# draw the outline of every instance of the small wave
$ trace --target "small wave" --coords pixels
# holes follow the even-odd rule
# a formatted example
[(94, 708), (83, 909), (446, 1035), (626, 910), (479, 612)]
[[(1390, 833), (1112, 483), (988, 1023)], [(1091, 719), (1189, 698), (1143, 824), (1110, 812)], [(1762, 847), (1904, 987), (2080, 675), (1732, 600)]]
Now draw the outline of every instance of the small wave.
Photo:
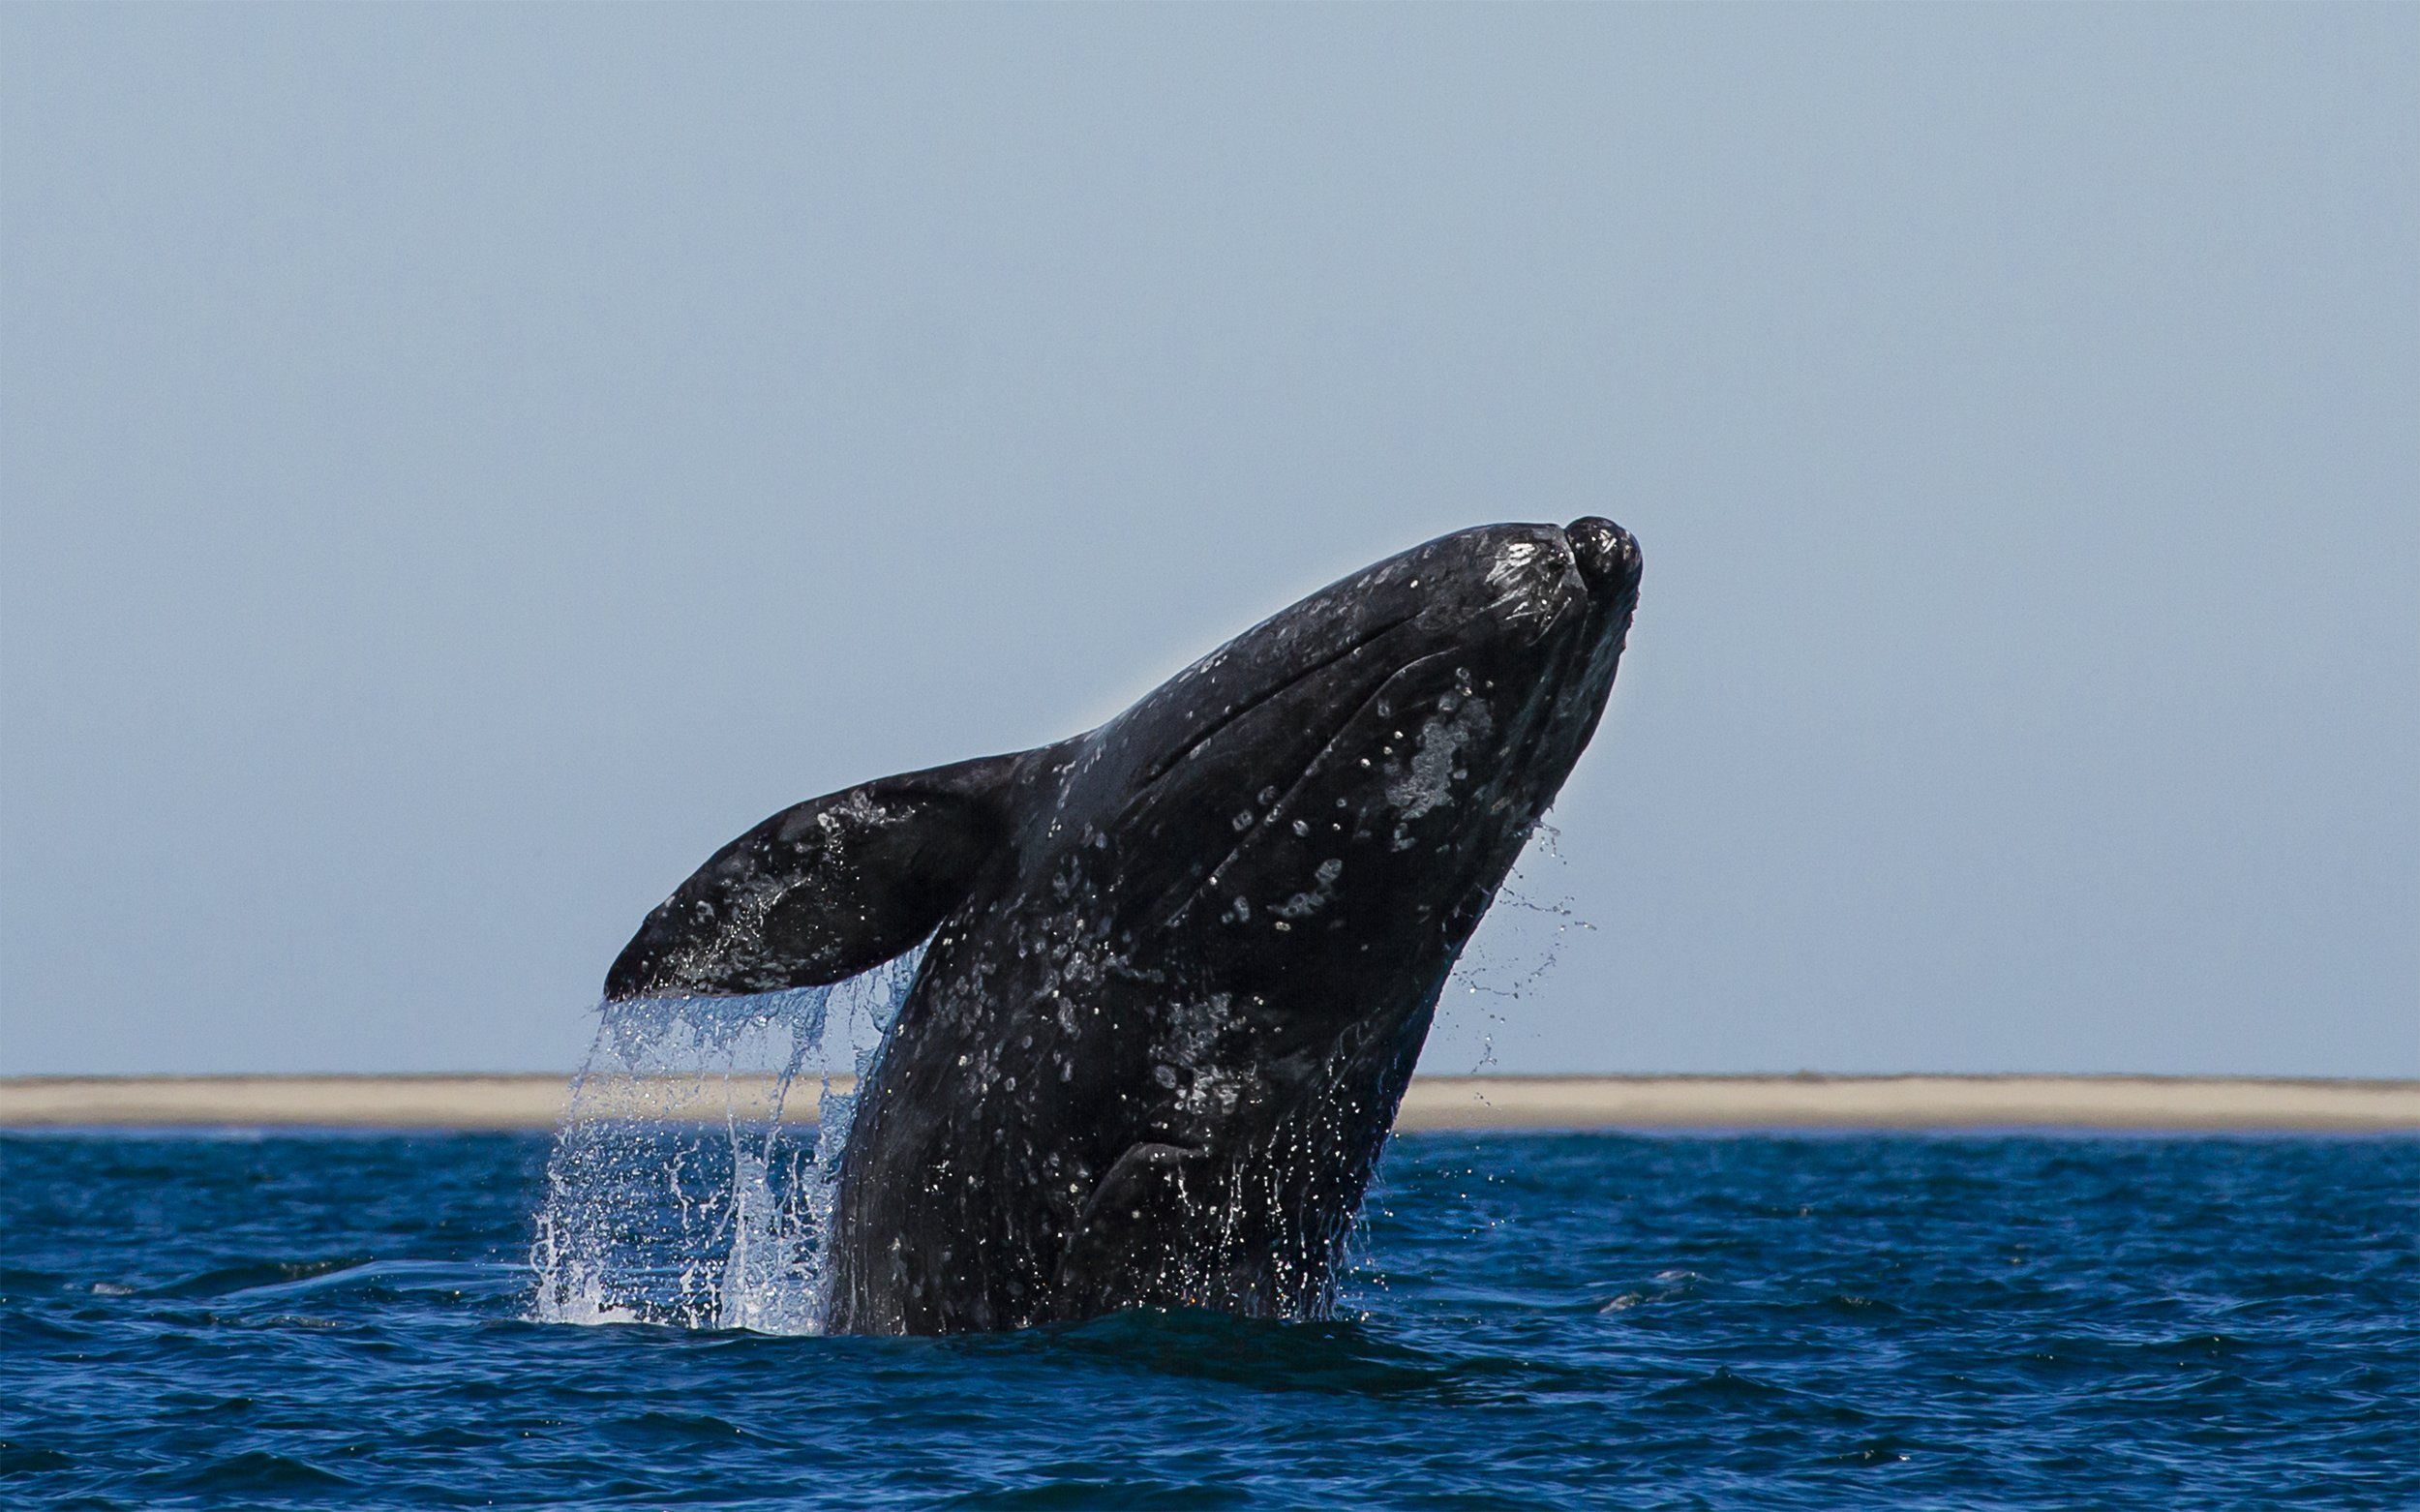
[(1822, 1466), (1855, 1468), (1867, 1468), (1903, 1463), (1913, 1458), (1908, 1450), (1895, 1439), (1882, 1438), (1859, 1443), (1840, 1453), (1819, 1458), (1815, 1463)]
[(29, 1476), (70, 1469), (76, 1462), (68, 1455), (58, 1451), (30, 1445), (0, 1441), (0, 1478)]
[(0, 1296), (47, 1293), (58, 1290), (67, 1285), (68, 1277), (47, 1271), (0, 1266)]
[(303, 1282), (370, 1264), (370, 1256), (356, 1255), (303, 1260), (265, 1260), (217, 1267), (138, 1292), (144, 1297), (166, 1299), (222, 1298)]
[(522, 1274), (518, 1267), (493, 1262), (462, 1262), (424, 1260), (371, 1260), (285, 1281), (250, 1286), (223, 1293), (227, 1300), (264, 1300), (317, 1294), (342, 1289), (372, 1288), (396, 1296), (408, 1292), (488, 1290), (519, 1284)]
[(1787, 1389), (1721, 1366), (1709, 1374), (1671, 1384), (1653, 1393), (1656, 1398), (1668, 1401), (1695, 1401), (1728, 1403), (1756, 1403), (1785, 1395)]
[(210, 1497), (237, 1495), (268, 1496), (305, 1494), (353, 1488), (354, 1481), (300, 1459), (270, 1451), (250, 1450), (142, 1479), (145, 1490), (177, 1492)]
[(749, 1436), (738, 1425), (712, 1414), (652, 1410), (629, 1417), (613, 1418), (603, 1425), (603, 1432), (612, 1438), (627, 1442), (650, 1441), (669, 1444), (708, 1444), (739, 1441)]
[(1452, 1384), (1454, 1363), (1383, 1339), (1353, 1322), (1303, 1322), (1244, 1318), (1199, 1310), (1127, 1309), (1079, 1323), (1057, 1325), (1034, 1332), (1033, 1344), (1070, 1350), (1081, 1357), (1165, 1376), (1194, 1377), (1265, 1389), (1389, 1397), (1437, 1393)]

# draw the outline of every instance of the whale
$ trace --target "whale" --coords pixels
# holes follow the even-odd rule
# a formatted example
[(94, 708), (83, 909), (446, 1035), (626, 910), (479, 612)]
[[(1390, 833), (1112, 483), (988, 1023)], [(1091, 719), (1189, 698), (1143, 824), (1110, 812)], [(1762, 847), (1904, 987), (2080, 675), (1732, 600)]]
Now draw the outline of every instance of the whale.
[(1286, 1320), (1328, 1315), (1355, 1220), (1453, 965), (1601, 721), (1637, 606), (1642, 558), (1629, 532), (1592, 516), (1564, 525), (1501, 523), (1449, 533), (1343, 578), (1214, 650), (1099, 728), (1050, 745), (875, 779), (781, 810), (721, 848), (648, 916), (608, 972), (608, 1000), (751, 994), (831, 983), (924, 948), (851, 1112), (826, 1244), (829, 1332), (923, 1335), (1027, 1328), (1134, 1308), (1194, 1308)]

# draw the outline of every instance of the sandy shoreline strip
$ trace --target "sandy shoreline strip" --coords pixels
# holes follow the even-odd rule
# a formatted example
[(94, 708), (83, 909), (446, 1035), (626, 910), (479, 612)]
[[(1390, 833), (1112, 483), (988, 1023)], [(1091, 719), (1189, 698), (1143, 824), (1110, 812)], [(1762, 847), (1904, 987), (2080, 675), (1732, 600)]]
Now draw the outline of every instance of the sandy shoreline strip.
[[(2420, 1131), (2420, 1081), (2032, 1075), (1911, 1075), (1421, 1077), (1411, 1086), (1398, 1121), (1401, 1130), (1474, 1129), (1998, 1128), (2046, 1127), (2185, 1131)], [(334, 1128), (538, 1130), (555, 1128), (568, 1104), (569, 1077), (552, 1074), (0, 1077), (0, 1128)], [(769, 1080), (666, 1078), (616, 1090), (609, 1106), (619, 1114), (643, 1104), (651, 1115), (680, 1121), (762, 1117), (769, 1102)], [(808, 1123), (816, 1118), (821, 1084), (807, 1080), (791, 1088), (784, 1119)]]

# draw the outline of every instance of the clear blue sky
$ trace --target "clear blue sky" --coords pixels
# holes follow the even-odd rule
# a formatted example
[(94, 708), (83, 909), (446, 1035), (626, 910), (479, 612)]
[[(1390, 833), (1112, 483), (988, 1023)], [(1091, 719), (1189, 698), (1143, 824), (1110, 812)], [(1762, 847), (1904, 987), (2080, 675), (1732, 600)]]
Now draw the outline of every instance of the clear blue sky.
[[(1524, 886), (1592, 922), (1520, 998), (1461, 999), (1428, 1064), (1540, 1071), (2013, 1070), (2420, 1074), (2420, 18), (2416, 7), (1592, 8), (13, 7), (0, 25), (0, 1072), (567, 1068), (582, 1055), (601, 973), (646, 910), (718, 844), (777, 806), (879, 773), (1050, 741), (1096, 722), (1230, 632), (1361, 563), (1467, 523), (1611, 514), (1643, 539), (1647, 593), (1612, 714), (1557, 812), (1564, 858)], [(1482, 980), (1518, 985), (1543, 945), (1490, 924)]]

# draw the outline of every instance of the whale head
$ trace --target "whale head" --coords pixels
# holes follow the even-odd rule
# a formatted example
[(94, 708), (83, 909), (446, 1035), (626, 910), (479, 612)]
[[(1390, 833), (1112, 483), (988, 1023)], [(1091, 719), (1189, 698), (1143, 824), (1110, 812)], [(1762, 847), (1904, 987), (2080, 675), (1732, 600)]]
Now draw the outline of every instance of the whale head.
[(1637, 602), (1641, 559), (1634, 540), (1611, 522), (1589, 517), (1565, 526), (1508, 524), (1458, 532), (1380, 562), (1307, 598), (1213, 651), (1068, 750), (1039, 861), (1055, 896), (1083, 896), (1122, 949), (1181, 962), (1184, 979), (1221, 991), (1289, 1053), (1346, 1034), (1367, 1048), (1422, 1033), (1437, 986), (1599, 722)]

